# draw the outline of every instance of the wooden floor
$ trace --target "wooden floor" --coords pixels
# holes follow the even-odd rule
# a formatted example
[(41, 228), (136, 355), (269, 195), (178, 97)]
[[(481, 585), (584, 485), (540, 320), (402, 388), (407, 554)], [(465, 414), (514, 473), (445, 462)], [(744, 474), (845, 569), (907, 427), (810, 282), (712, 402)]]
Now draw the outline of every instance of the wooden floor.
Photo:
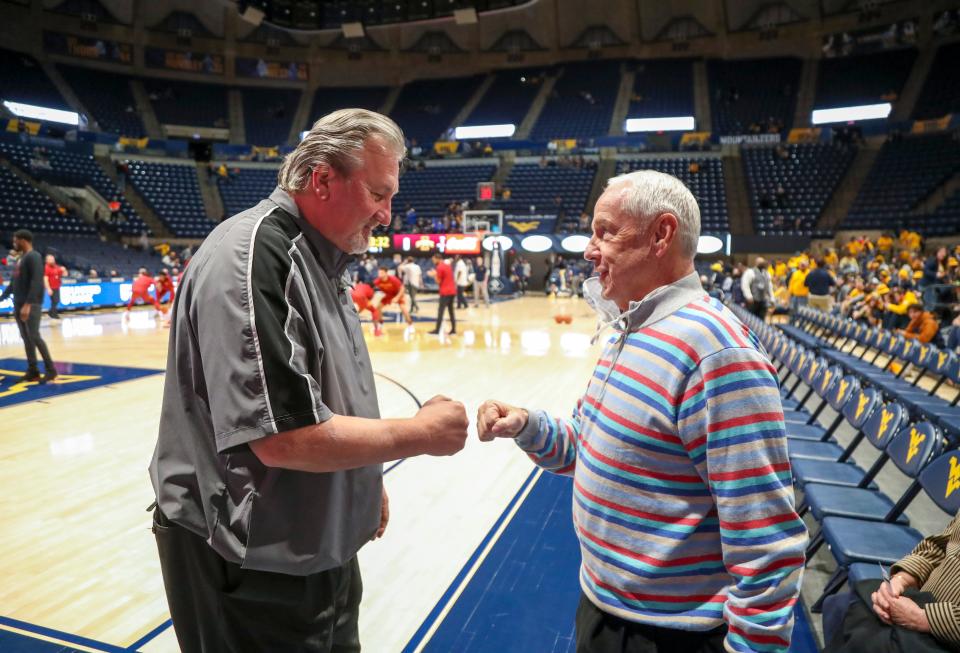
[[(146, 468), (156, 439), (163, 380), (161, 373), (0, 408), (4, 430), (0, 464), (0, 633), (25, 632), (37, 640), (65, 643), (78, 650), (106, 651), (133, 648), (151, 652), (178, 650), (167, 611), (147, 507), (153, 499)], [(504, 518), (504, 511), (531, 474), (532, 464), (509, 442), (482, 444), (472, 439), (464, 451), (451, 458), (411, 458), (388, 470), (385, 483), (391, 498), (392, 519), (385, 538), (364, 548), (360, 554), (365, 590), (360, 622), (365, 651), (402, 651), (480, 544)], [(367, 336), (375, 371), (405, 386), (422, 401), (439, 392), (463, 401), (473, 421), (478, 404), (490, 397), (567, 414), (583, 391), (599, 351), (589, 343), (596, 321), (582, 300), (519, 299), (460, 312), (457, 337), (428, 336), (432, 323), (418, 323), (413, 331), (389, 324), (383, 337)], [(41, 330), (56, 360), (92, 365), (163, 370), (168, 330), (143, 309), (126, 318), (120, 313), (75, 314)], [(384, 416), (412, 415), (416, 408), (411, 398), (389, 379), (377, 378)], [(0, 322), (0, 358), (24, 358), (13, 323)], [(556, 325), (551, 317), (560, 310), (574, 315), (572, 325)], [(432, 316), (436, 302), (423, 304), (422, 312)]]

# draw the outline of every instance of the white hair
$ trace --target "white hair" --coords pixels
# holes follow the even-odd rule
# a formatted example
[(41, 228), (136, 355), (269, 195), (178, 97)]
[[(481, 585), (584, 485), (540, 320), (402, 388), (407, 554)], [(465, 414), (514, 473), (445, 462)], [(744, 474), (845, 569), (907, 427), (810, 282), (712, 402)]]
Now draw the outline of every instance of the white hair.
[(364, 109), (352, 108), (335, 111), (317, 120), (295, 150), (286, 156), (278, 174), (278, 184), (281, 189), (290, 192), (302, 191), (307, 186), (312, 170), (320, 164), (326, 164), (342, 174), (349, 175), (362, 164), (362, 151), (367, 140), (373, 136), (378, 136), (397, 157), (398, 165), (406, 155), (406, 149), (403, 133), (397, 124), (387, 116)]
[(687, 187), (676, 177), (654, 170), (639, 170), (609, 178), (606, 187), (607, 191), (619, 191), (618, 197), (620, 210), (645, 225), (658, 216), (667, 213), (673, 214), (678, 220), (677, 236), (682, 253), (692, 259), (696, 256), (700, 231), (700, 210), (696, 200)]

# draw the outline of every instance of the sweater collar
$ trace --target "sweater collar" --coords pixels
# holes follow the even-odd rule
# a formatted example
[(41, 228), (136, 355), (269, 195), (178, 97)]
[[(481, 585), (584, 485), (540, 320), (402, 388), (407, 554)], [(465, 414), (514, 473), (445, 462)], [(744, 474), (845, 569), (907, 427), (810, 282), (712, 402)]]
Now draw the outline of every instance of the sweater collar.
[(678, 280), (655, 289), (638, 302), (631, 302), (624, 320), (618, 326), (627, 331), (635, 331), (650, 325), (670, 315), (691, 302), (704, 296), (704, 292), (698, 274), (695, 270)]

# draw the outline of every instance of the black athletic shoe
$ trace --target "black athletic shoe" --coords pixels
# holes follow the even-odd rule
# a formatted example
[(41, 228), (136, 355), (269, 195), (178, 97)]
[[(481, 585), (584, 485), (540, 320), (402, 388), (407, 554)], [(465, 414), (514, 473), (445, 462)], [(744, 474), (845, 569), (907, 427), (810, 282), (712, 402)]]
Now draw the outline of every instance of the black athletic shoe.
[(42, 383), (49, 383), (55, 380), (59, 376), (56, 370), (49, 371), (43, 376)]
[(38, 382), (42, 381), (42, 377), (37, 370), (29, 370), (21, 377), (20, 382)]
[(437, 330), (430, 330), (432, 331), (428, 331), (427, 334), (432, 335), (439, 335), (439, 331)]

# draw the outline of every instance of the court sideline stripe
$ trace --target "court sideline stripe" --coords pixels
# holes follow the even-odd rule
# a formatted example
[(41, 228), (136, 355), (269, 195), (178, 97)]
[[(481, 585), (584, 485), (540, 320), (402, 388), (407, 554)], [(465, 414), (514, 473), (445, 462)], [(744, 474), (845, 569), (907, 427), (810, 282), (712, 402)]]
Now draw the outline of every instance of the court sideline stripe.
[(128, 649), (118, 646), (57, 630), (24, 622), (0, 615), (0, 628), (11, 631), (20, 631), (45, 638), (55, 639), (57, 643), (64, 643), (82, 646), (107, 653), (126, 653)]
[(530, 473), (509, 503), (431, 611), (403, 649), (401, 653), (419, 653), (424, 648), (449, 612), (520, 507), (543, 472), (541, 468), (535, 467)]
[[(138, 640), (127, 649), (129, 651), (134, 651), (148, 643), (155, 638), (172, 625), (172, 620), (168, 620), (152, 630), (139, 640)], [(392, 464), (383, 471), (384, 476), (391, 471), (407, 459), (400, 459)], [(408, 390), (407, 391), (414, 399), (420, 405), (413, 393)]]
[(126, 651), (136, 651), (143, 646), (147, 644), (172, 625), (172, 619), (169, 619), (146, 634), (127, 648)]

